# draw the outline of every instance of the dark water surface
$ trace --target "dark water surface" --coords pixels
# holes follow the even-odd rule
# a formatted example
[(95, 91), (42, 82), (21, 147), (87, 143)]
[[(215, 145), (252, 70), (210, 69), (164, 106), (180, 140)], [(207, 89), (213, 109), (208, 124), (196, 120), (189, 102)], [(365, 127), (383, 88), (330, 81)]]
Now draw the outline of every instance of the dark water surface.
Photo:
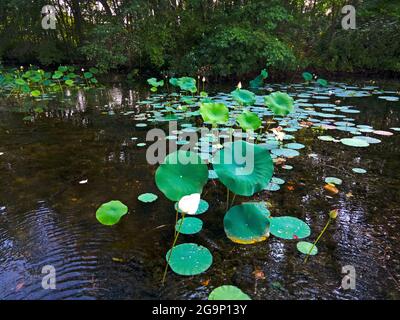
[[(273, 238), (255, 245), (245, 246), (232, 243), (225, 235), (223, 228), (225, 190), (209, 182), (203, 192), (211, 207), (202, 217), (204, 224), (202, 232), (192, 236), (181, 235), (180, 241), (200, 243), (212, 251), (214, 263), (206, 273), (192, 277), (181, 277), (169, 271), (166, 286), (160, 285), (165, 262), (164, 256), (171, 244), (175, 215), (173, 204), (162, 196), (154, 184), (155, 166), (148, 165), (145, 157), (146, 149), (135, 145), (145, 140), (147, 128), (137, 128), (133, 115), (122, 115), (121, 110), (140, 112), (135, 103), (147, 93), (117, 87), (72, 96), (69, 103), (58, 101), (49, 102), (49, 111), (37, 114), (32, 121), (24, 121), (24, 105), (1, 100), (0, 115), (0, 187), (0, 299), (206, 299), (211, 289), (224, 284), (235, 284), (255, 299), (400, 299), (400, 208), (400, 135), (397, 131), (390, 137), (372, 135), (383, 142), (359, 149), (317, 140), (318, 134), (307, 128), (295, 133), (298, 142), (306, 145), (300, 156), (286, 162), (295, 167), (291, 171), (278, 169), (275, 175), (292, 183), (294, 191), (284, 185), (279, 192), (261, 192), (255, 198), (269, 201), (272, 205), (271, 211), (275, 216), (292, 215), (304, 220), (311, 226), (312, 234), (309, 241), (313, 241), (326, 223), (328, 210), (339, 208), (340, 215), (318, 244), (319, 254), (310, 258), (308, 265), (302, 264), (303, 256), (296, 249), (295, 242)], [(400, 126), (400, 102), (389, 102), (373, 96), (365, 98), (345, 98), (342, 104), (356, 106), (362, 113), (348, 115), (358, 124), (366, 124), (382, 130)], [(99, 205), (113, 199), (122, 200), (131, 210), (115, 227), (105, 227), (96, 221), (95, 212)], [(54, 290), (43, 290), (41, 268), (52, 264), (56, 269), (58, 287)], [(356, 290), (340, 289), (344, 265), (353, 265), (356, 270)], [(338, 195), (330, 197), (323, 187), (326, 176), (340, 177), (343, 181)], [(136, 197), (145, 192), (155, 192), (160, 198), (152, 204), (142, 204)], [(365, 175), (355, 174), (350, 170), (361, 166), (369, 171)], [(265, 279), (255, 280), (254, 270), (264, 271)], [(323, 134), (346, 137), (350, 134), (329, 131)], [(398, 90), (399, 84), (389, 84), (384, 89)], [(78, 182), (87, 179), (86, 185)], [(116, 114), (108, 114), (112, 108)]]

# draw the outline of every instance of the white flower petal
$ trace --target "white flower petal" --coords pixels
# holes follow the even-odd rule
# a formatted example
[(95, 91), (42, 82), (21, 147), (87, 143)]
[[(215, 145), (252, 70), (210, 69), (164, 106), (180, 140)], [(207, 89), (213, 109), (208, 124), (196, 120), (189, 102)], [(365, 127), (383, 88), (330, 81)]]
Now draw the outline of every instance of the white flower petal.
[(195, 193), (187, 196), (182, 197), (178, 204), (178, 208), (183, 212), (190, 215), (194, 215), (197, 211), (200, 203), (200, 195), (199, 193)]

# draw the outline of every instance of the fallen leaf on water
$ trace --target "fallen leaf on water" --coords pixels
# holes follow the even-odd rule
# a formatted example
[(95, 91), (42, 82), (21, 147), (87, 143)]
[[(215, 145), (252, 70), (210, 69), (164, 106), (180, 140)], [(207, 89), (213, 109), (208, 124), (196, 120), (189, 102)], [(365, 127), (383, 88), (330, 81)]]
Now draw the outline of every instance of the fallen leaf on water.
[(294, 186), (288, 185), (287, 188), (289, 191), (292, 191), (296, 188)]
[(112, 261), (116, 262), (120, 262), (121, 263), (125, 261), (121, 258), (118, 258), (114, 257), (113, 256)]
[(201, 281), (201, 285), (206, 286), (208, 286), (210, 282), (211, 279), (209, 277), (208, 279)]
[(16, 287), (15, 291), (17, 291), (21, 290), (24, 286), (24, 282), (21, 282), (17, 284)]
[(253, 272), (253, 276), (254, 275), (256, 280), (263, 280), (265, 279), (265, 275), (263, 271), (261, 269), (257, 269)]
[(326, 184), (324, 187), (324, 189), (333, 194), (338, 194), (339, 192), (339, 190), (332, 184)]
[(348, 198), (353, 197), (353, 196), (352, 192), (350, 192), (346, 194), (347, 199)]

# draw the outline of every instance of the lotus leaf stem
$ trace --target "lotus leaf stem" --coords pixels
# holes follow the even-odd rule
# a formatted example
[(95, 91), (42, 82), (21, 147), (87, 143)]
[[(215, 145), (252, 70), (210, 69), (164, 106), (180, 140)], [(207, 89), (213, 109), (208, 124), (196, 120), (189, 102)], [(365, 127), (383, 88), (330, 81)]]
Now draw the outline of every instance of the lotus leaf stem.
[(316, 245), (317, 243), (320, 239), (329, 226), (332, 220), (332, 219), (330, 216), (329, 219), (324, 228), (321, 232), (317, 238), (314, 242), (313, 245), (307, 254), (307, 255), (304, 260), (303, 263), (307, 263), (308, 259), (310, 255), (310, 254)]

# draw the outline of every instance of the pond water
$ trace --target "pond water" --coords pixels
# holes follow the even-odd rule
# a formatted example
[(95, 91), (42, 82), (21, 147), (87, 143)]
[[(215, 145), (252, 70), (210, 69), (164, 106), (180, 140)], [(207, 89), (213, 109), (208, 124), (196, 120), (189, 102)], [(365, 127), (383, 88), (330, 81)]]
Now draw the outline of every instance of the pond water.
[[(209, 181), (202, 196), (211, 206), (201, 217), (205, 226), (199, 234), (181, 236), (178, 242), (194, 242), (205, 246), (212, 252), (214, 262), (209, 270), (199, 276), (185, 277), (169, 272), (165, 286), (161, 285), (166, 253), (172, 243), (175, 214), (173, 203), (165, 198), (155, 185), (154, 174), (157, 167), (146, 163), (146, 148), (137, 145), (144, 142), (147, 130), (154, 127), (166, 127), (164, 123), (143, 121), (135, 115), (142, 113), (150, 114), (152, 106), (136, 104), (142, 99), (148, 99), (149, 92), (139, 86), (135, 89), (118, 86), (71, 95), (68, 99), (37, 102), (34, 107), (44, 107), (38, 112), (32, 113), (30, 102), (0, 101), (0, 299), (206, 299), (213, 288), (226, 284), (236, 285), (254, 299), (400, 299), (400, 208), (400, 134), (391, 128), (400, 128), (400, 101), (387, 101), (379, 96), (395, 96), (400, 87), (398, 83), (376, 84), (380, 90), (364, 97), (308, 96), (306, 86), (298, 85), (289, 89), (304, 109), (312, 107), (326, 113), (332, 113), (332, 106), (316, 106), (311, 104), (333, 104), (352, 107), (360, 113), (342, 113), (357, 125), (367, 125), (379, 130), (394, 132), (391, 137), (370, 133), (365, 134), (382, 141), (367, 148), (354, 148), (339, 143), (322, 141), (316, 138), (322, 134), (344, 139), (352, 136), (349, 132), (334, 130), (318, 131), (309, 127), (286, 133), (295, 135), (296, 142), (305, 145), (298, 156), (285, 162), (292, 170), (276, 167), (275, 176), (286, 180), (278, 192), (263, 191), (250, 199), (269, 201), (274, 216), (291, 215), (306, 221), (313, 230), (309, 242), (315, 239), (327, 221), (327, 213), (334, 208), (339, 209), (339, 215), (318, 244), (319, 253), (303, 265), (304, 256), (296, 250), (296, 242), (271, 237), (266, 241), (251, 245), (236, 245), (225, 236), (223, 225), (226, 189)], [(106, 227), (97, 222), (95, 213), (100, 204), (114, 199), (121, 200), (131, 211), (114, 227)], [(55, 290), (43, 290), (41, 268), (46, 265), (54, 265), (58, 282)], [(342, 266), (353, 265), (356, 271), (356, 289), (348, 290), (341, 289)], [(326, 176), (343, 179), (336, 196), (324, 190)], [(158, 200), (147, 204), (136, 200), (139, 195), (147, 192), (158, 194)], [(372, 93), (375, 88), (362, 85), (346, 89)], [(351, 168), (364, 168), (368, 173), (356, 174)], [(255, 272), (264, 274), (264, 279), (255, 278)], [(194, 123), (193, 117), (179, 122)], [(273, 89), (285, 89), (285, 85), (276, 85)], [(248, 199), (237, 197), (236, 204)], [(145, 122), (147, 127), (135, 126)]]

